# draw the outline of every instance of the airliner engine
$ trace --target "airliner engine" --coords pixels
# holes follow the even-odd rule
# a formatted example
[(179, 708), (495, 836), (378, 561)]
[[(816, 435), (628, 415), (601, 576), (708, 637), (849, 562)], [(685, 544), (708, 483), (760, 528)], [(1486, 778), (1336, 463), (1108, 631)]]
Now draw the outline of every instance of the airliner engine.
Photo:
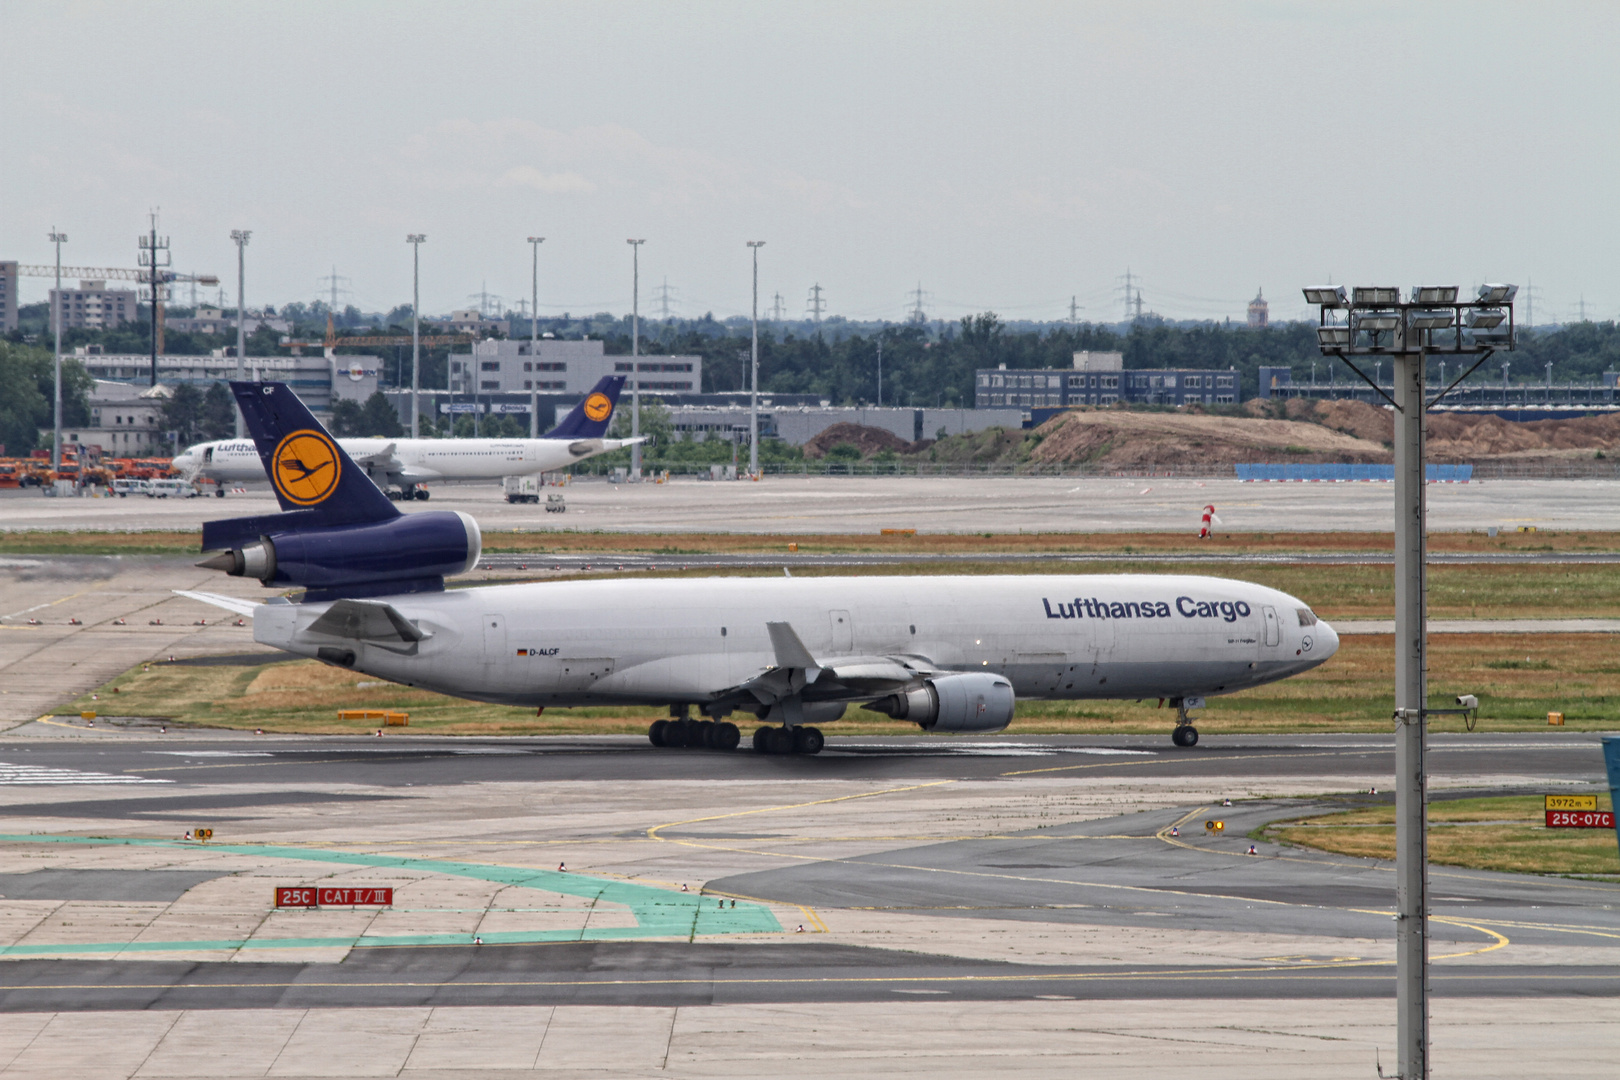
[(270, 532), (198, 564), (234, 576), (255, 577), (267, 586), (304, 586), (315, 591), (341, 589), (347, 597), (375, 591), (367, 586), (387, 585), (390, 592), (413, 591), (413, 583), (423, 583), (427, 588), (442, 587), (442, 578), (471, 571), (481, 554), (481, 534), (475, 519), (462, 512), (422, 512), (375, 523)]
[(862, 707), (898, 719), (909, 720), (932, 732), (995, 732), (1006, 728), (1013, 718), (1016, 698), (1011, 683), (1002, 676), (985, 673), (967, 673), (927, 678), (916, 688), (886, 697)]

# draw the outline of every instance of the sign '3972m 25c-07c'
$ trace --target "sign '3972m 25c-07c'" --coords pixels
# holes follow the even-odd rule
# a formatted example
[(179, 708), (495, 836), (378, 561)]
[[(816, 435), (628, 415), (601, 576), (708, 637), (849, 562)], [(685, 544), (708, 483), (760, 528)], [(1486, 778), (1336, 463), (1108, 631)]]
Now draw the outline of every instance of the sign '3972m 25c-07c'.
[[(856, 706), (916, 723), (929, 733), (995, 732), (1012, 722), (1016, 699), (1166, 699), (1177, 708), (1176, 745), (1193, 746), (1198, 736), (1187, 715), (1206, 698), (1280, 680), (1320, 665), (1337, 651), (1338, 636), (1301, 601), (1265, 586), (1214, 577), (1166, 575), (1053, 575), (590, 580), (445, 589), (444, 578), (472, 570), (481, 552), (480, 528), (466, 513), (438, 511), (401, 512), (352, 462), (283, 383), (231, 384), (284, 513), (205, 523), (202, 549), (221, 552), (200, 565), (303, 593), (296, 602), (280, 596), (261, 604), (196, 591), (184, 594), (253, 617), (257, 642), (399, 683), (480, 701), (517, 706), (668, 706), (673, 719), (652, 724), (654, 744), (736, 748), (741, 732), (727, 717), (746, 712), (767, 722), (754, 733), (754, 749), (770, 753), (816, 753), (824, 743), (819, 727)], [(290, 447), (298, 464), (282, 466)]]

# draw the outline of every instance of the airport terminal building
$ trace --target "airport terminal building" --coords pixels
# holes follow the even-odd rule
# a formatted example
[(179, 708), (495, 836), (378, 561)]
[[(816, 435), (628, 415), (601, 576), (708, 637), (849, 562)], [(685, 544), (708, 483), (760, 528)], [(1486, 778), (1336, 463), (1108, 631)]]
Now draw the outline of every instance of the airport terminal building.
[(1073, 369), (978, 369), (975, 374), (975, 404), (977, 408), (1059, 408), (1086, 405), (1106, 406), (1122, 400), (1133, 403), (1176, 405), (1194, 404), (1233, 404), (1239, 401), (1239, 376), (1235, 369), (1170, 369), (1124, 370), (1121, 352), (1075, 352)]

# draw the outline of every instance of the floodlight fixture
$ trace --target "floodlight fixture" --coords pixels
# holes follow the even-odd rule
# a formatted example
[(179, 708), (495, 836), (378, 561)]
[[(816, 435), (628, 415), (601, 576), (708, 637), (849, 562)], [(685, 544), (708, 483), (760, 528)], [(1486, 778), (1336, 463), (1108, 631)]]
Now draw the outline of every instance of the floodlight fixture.
[(1489, 330), (1500, 326), (1506, 320), (1506, 312), (1497, 308), (1472, 309), (1468, 314), (1465, 325), (1468, 329), (1479, 330)]
[(1446, 329), (1452, 326), (1454, 314), (1452, 310), (1443, 308), (1437, 309), (1417, 309), (1410, 312), (1408, 319), (1408, 326), (1414, 330), (1435, 330)]
[(1339, 286), (1323, 286), (1321, 287), (1306, 287), (1303, 291), (1307, 303), (1327, 307), (1346, 307), (1347, 300), (1345, 287)]
[(1398, 288), (1392, 287), (1355, 287), (1353, 291), (1353, 303), (1358, 306), (1371, 306), (1392, 305), (1400, 303), (1400, 292)]
[(1348, 348), (1350, 344), (1350, 331), (1348, 327), (1338, 326), (1324, 326), (1317, 329), (1320, 349), (1327, 350)]
[(1452, 304), (1456, 303), (1459, 291), (1457, 286), (1420, 286), (1412, 288), (1409, 295), (1412, 303), (1421, 304)]
[(1498, 304), (1512, 303), (1516, 295), (1518, 286), (1509, 284), (1486, 284), (1479, 286), (1477, 295), (1479, 303)]
[(1389, 311), (1368, 311), (1355, 314), (1355, 325), (1358, 330), (1377, 332), (1384, 332), (1393, 331), (1399, 327), (1401, 320), (1400, 316), (1397, 312)]

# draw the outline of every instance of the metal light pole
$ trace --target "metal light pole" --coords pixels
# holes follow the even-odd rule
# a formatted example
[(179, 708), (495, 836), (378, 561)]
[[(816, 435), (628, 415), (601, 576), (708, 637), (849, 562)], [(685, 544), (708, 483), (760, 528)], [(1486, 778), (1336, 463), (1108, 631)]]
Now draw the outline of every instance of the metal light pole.
[(538, 378), (539, 342), (538, 317), (538, 248), (545, 238), (532, 236), (527, 238), (532, 248), (533, 264), (531, 314), (531, 353), (535, 366), (536, 379), (531, 382), (530, 438), (538, 438)]
[(411, 396), (411, 414), (410, 431), (412, 439), (419, 438), (420, 349), (419, 318), (419, 245), (426, 240), (425, 234), (408, 234), (407, 242), (413, 246), (413, 296), (412, 329), (413, 366)]
[[(632, 389), (632, 438), (639, 438), (639, 274), (639, 246), (645, 243), (645, 239), (627, 239), (627, 243), (633, 248), (633, 303), (631, 379)], [(641, 479), (642, 454), (640, 442), (632, 445), (631, 480)]]
[(758, 334), (758, 249), (764, 245), (765, 241), (750, 241), (746, 244), (751, 250), (753, 270), (752, 308), (750, 431), (750, 457), (749, 472), (751, 477), (757, 477), (759, 473), (758, 441), (759, 437), (758, 406), (759, 343)]
[[(240, 382), (245, 380), (245, 307), (245, 247), (250, 240), (251, 230), (232, 230), (230, 234), (231, 238), (238, 248), (238, 304), (237, 327), (236, 368), (236, 381)], [(239, 407), (235, 411), (235, 438), (239, 439), (243, 437), (244, 420)]]
[[(1482, 285), (1477, 300), (1459, 303), (1457, 287), (1417, 287), (1403, 303), (1398, 288), (1356, 288), (1348, 300), (1342, 287), (1305, 288), (1306, 302), (1320, 307), (1319, 346), (1323, 353), (1340, 359), (1395, 408), (1395, 661), (1397, 905), (1396, 930), (1398, 1073), (1401, 1080), (1427, 1080), (1430, 1074), (1427, 985), (1426, 721), (1436, 711), (1427, 706), (1425, 437), (1427, 412), (1499, 349), (1513, 349), (1513, 285)], [(1476, 356), (1472, 366), (1431, 400), (1426, 397), (1425, 368), (1429, 353)], [(1351, 358), (1391, 357), (1394, 367), (1394, 397), (1387, 394)]]
[(53, 471), (59, 471), (61, 466), (62, 434), (62, 390), (61, 337), (63, 300), (61, 288), (61, 245), (68, 240), (67, 234), (56, 231), (54, 227), (48, 235), (56, 250), (54, 312), (54, 392), (52, 465)]
[(878, 407), (882, 407), (882, 341), (880, 336), (876, 345), (877, 381), (876, 403)]

